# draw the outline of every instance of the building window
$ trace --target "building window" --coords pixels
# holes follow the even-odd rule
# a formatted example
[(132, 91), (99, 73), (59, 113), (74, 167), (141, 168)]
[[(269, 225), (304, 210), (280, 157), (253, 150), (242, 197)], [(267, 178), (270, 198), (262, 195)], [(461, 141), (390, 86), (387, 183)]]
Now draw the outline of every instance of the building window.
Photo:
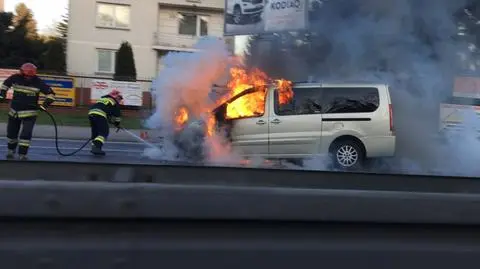
[(116, 52), (115, 50), (103, 49), (98, 49), (97, 52), (97, 72), (104, 73), (114, 73), (115, 67), (115, 60)]
[(187, 13), (179, 13), (179, 34), (183, 35), (200, 36), (204, 36), (208, 35), (208, 16), (199, 15), (195, 14)]
[(97, 3), (97, 26), (100, 27), (127, 29), (130, 27), (130, 6), (125, 5), (121, 5), (101, 3)]

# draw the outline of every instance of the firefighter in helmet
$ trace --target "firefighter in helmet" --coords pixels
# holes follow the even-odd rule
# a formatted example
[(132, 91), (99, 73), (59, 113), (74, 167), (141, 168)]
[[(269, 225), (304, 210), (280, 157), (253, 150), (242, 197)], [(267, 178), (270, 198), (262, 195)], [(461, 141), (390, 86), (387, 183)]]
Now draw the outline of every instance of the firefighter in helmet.
[[(12, 75), (6, 79), (0, 89), (0, 100), (6, 100), (7, 90), (12, 88), (13, 92), (12, 101), (11, 99), (7, 128), (8, 148), (7, 159), (14, 159), (18, 145), (18, 153), (21, 160), (26, 160), (28, 151), (30, 144), (34, 127), (37, 117), (39, 109), (45, 110), (49, 106), (55, 101), (55, 93), (42, 79), (37, 76), (37, 67), (31, 63), (24, 63), (20, 69), (20, 73)], [(41, 106), (38, 105), (40, 92), (47, 96)], [(19, 131), (23, 124), (23, 127), (19, 137)]]
[(120, 104), (123, 99), (123, 97), (118, 90), (113, 90), (107, 95), (103, 96), (93, 105), (91, 107), (88, 114), (91, 127), (91, 133), (92, 145), (91, 154), (103, 156), (105, 153), (102, 148), (109, 134), (109, 123), (113, 123), (115, 127), (120, 128), (121, 117)]

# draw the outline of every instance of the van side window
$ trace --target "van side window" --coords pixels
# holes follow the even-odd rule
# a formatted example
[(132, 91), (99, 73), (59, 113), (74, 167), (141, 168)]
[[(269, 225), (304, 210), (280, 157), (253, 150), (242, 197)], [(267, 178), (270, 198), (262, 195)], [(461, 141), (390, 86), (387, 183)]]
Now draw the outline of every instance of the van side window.
[(321, 89), (317, 87), (313, 88), (293, 88), (294, 95), (292, 100), (288, 103), (284, 104), (279, 104), (279, 100), (278, 91), (275, 92), (275, 105), (274, 110), (276, 115), (283, 116), (291, 115), (314, 114), (318, 114), (322, 112), (321, 99)]
[(361, 87), (353, 88), (349, 87), (341, 88), (322, 88), (322, 95), (323, 113), (365, 113), (374, 112), (379, 107), (379, 96), (378, 89), (374, 87)]

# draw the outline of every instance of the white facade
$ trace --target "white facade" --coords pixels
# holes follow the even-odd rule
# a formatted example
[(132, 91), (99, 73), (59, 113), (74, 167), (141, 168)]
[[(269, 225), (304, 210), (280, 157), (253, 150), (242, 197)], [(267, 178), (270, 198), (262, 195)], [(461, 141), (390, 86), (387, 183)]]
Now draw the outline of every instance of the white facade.
[(73, 75), (98, 76), (112, 75), (114, 71), (115, 52), (123, 41), (128, 41), (132, 44), (137, 72), (138, 79), (154, 77), (161, 68), (161, 56), (170, 51), (192, 51), (192, 46), (200, 36), (205, 35), (223, 37), (223, 18), (224, 0), (106, 0), (69, 0), (69, 27), (67, 51), (67, 70)]

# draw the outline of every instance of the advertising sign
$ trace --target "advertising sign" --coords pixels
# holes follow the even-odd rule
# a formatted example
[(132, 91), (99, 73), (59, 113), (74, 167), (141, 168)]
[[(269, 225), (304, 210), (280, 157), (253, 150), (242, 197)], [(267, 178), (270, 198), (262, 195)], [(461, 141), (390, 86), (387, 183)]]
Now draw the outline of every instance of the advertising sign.
[[(75, 106), (75, 86), (74, 79), (70, 77), (59, 76), (43, 75), (37, 75), (48, 85), (52, 88), (56, 95), (56, 100), (52, 105), (61, 106), (66, 106), (71, 107)], [(11, 75), (18, 73), (18, 70), (12, 69), (0, 69), (0, 86), (3, 82), (3, 81)], [(11, 99), (14, 91), (10, 88), (7, 92), (7, 99)], [(40, 94), (39, 102), (43, 102), (44, 98), (43, 94)]]
[(474, 77), (456, 77), (455, 80), (453, 92), (453, 96), (455, 97), (472, 98), (480, 98), (480, 78)]
[[(70, 77), (57, 76), (43, 75), (39, 75), (40, 78), (43, 79), (46, 84), (50, 86), (55, 93), (55, 101), (52, 105), (59, 106), (66, 106), (71, 107), (75, 106), (75, 98), (76, 96), (74, 79)], [(44, 98), (43, 94), (40, 94), (40, 102), (43, 102)]]
[(226, 0), (225, 5), (225, 16), (224, 35), (246, 35), (267, 33), (274, 32), (291, 31), (306, 30), (308, 23), (308, 11), (309, 5), (307, 0)]
[(141, 83), (137, 82), (132, 82), (118, 81), (98, 79), (92, 80), (91, 93), (91, 102), (94, 102), (110, 92), (115, 89), (121, 92), (123, 96), (123, 100), (122, 105), (131, 106), (142, 106), (142, 90)]

